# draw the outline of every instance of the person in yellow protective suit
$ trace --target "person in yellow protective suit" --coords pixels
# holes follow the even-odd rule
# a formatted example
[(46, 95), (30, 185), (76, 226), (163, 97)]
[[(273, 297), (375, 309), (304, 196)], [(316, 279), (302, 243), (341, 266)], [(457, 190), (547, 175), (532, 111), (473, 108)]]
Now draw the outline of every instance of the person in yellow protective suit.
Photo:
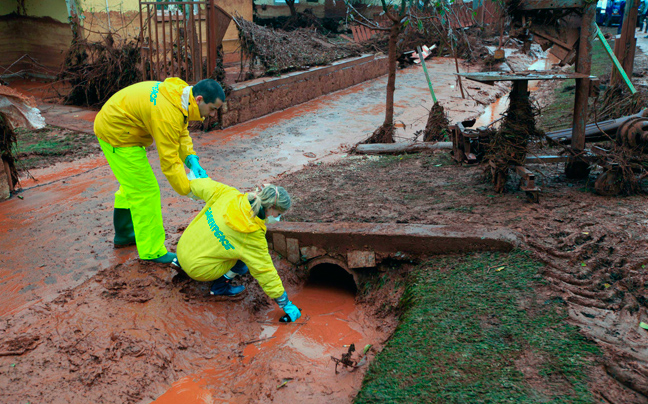
[(176, 254), (168, 252), (164, 245), (165, 235), (161, 211), (161, 200), (159, 186), (144, 149), (155, 141), (162, 171), (175, 191), (181, 195), (186, 195), (191, 191), (183, 163), (199, 178), (208, 176), (199, 164), (188, 130), (188, 121), (199, 121), (215, 113), (225, 100), (225, 95), (221, 86), (214, 79), (202, 80), (193, 87), (178, 78), (168, 78), (163, 82), (148, 81), (132, 85), (117, 92), (105, 104), (94, 121), (94, 130), (104, 154), (120, 186), (115, 195), (114, 207), (115, 247), (136, 244), (140, 259), (162, 263), (170, 263), (177, 261)]
[(266, 224), (278, 221), (282, 213), (288, 210), (291, 204), (290, 196), (284, 188), (268, 184), (259, 192), (243, 194), (234, 188), (207, 178), (190, 181), (191, 191), (194, 197), (205, 201), (206, 205), (185, 230), (178, 243), (177, 250), (179, 264), (184, 272), (192, 278), (199, 281), (213, 281), (210, 291), (211, 295), (226, 296), (236, 296), (243, 292), (246, 287), (232, 285), (231, 281), (234, 277), (250, 272), (268, 296), (273, 299), (286, 312), (281, 321), (296, 321), (301, 315), (301, 311), (289, 300), (269, 253), (266, 238)]

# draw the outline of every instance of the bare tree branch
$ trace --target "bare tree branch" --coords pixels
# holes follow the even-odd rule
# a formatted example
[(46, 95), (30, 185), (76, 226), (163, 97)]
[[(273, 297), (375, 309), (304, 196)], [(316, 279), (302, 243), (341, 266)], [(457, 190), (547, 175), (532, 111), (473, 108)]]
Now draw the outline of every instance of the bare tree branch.
[(367, 24), (358, 20), (355, 20), (356, 23), (363, 26), (373, 30), (384, 31), (390, 31), (390, 28), (387, 28), (381, 27), (377, 25), (373, 25)]

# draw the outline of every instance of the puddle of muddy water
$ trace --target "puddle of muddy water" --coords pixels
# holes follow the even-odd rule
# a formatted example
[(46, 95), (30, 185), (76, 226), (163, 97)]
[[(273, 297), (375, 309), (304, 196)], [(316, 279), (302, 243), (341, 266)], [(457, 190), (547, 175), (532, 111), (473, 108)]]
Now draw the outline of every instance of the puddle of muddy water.
[[(475, 128), (482, 126), (487, 126), (501, 117), (508, 107), (509, 99), (508, 94), (495, 100), (492, 104), (488, 105), (482, 114), (477, 119), (477, 120), (473, 126)], [(553, 65), (560, 61), (553, 55), (547, 52), (546, 55), (528, 66), (527, 70), (543, 71), (551, 69)], [(528, 87), (531, 92), (538, 90), (540, 81), (538, 80), (530, 80), (528, 83)], [(499, 122), (494, 125), (495, 127), (499, 126)]]
[(377, 331), (380, 321), (373, 319), (363, 307), (356, 305), (355, 288), (352, 278), (341, 280), (340, 275), (326, 276), (334, 269), (345, 272), (337, 267), (325, 265), (321, 273), (314, 274), (300, 292), (289, 297), (302, 311), (303, 317), (293, 324), (280, 324), (276, 320), (284, 314), (280, 309), (274, 308), (256, 317), (262, 325), (261, 332), (251, 341), (259, 341), (246, 344), (238, 356), (230, 359), (228, 363), (220, 363), (177, 381), (154, 402), (159, 404), (208, 403), (290, 402), (297, 400), (301, 403), (350, 403), (360, 387), (366, 366), (353, 371), (339, 368), (339, 374), (335, 374), (335, 363), (331, 361), (331, 356), (339, 357), (347, 351), (350, 344), (354, 344), (360, 353), (367, 344), (373, 345), (386, 339), (387, 333)]

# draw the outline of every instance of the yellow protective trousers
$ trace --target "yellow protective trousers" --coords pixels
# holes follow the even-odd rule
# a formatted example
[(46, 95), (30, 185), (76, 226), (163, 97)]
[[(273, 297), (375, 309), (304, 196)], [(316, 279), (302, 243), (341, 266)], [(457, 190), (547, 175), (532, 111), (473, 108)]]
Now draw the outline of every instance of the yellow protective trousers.
[(141, 259), (154, 259), (164, 255), (168, 252), (164, 245), (165, 237), (161, 208), (161, 199), (159, 185), (148, 160), (145, 148), (140, 146), (124, 147), (114, 147), (105, 141), (98, 139), (104, 154), (116, 178), (120, 185), (119, 190), (115, 193), (114, 208), (130, 210), (133, 223), (138, 254)]

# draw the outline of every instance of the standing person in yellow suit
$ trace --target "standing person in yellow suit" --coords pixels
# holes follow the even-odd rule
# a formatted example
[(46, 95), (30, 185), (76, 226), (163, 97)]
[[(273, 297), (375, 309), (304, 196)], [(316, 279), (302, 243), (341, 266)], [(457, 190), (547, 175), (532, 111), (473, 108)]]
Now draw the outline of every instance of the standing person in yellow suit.
[(161, 210), (161, 200), (159, 186), (144, 149), (155, 141), (162, 171), (173, 188), (180, 195), (188, 195), (191, 188), (182, 162), (199, 178), (207, 177), (205, 170), (199, 164), (188, 130), (188, 121), (200, 121), (217, 111), (225, 101), (225, 95), (221, 86), (212, 79), (202, 80), (193, 87), (178, 78), (168, 78), (163, 82), (148, 81), (132, 85), (119, 91), (108, 100), (95, 119), (94, 130), (104, 154), (120, 186), (115, 195), (114, 207), (115, 247), (136, 244), (140, 259), (161, 263), (170, 263), (176, 260), (176, 254), (168, 252), (164, 245), (165, 235)]
[(188, 226), (178, 242), (177, 251), (179, 264), (190, 277), (199, 281), (213, 281), (210, 291), (212, 295), (231, 297), (238, 295), (244, 291), (245, 287), (232, 285), (231, 280), (238, 275), (243, 275), (249, 271), (269, 297), (273, 299), (286, 314), (280, 320), (287, 322), (296, 321), (301, 315), (301, 311), (289, 300), (269, 253), (266, 238), (266, 224), (279, 221), (281, 214), (288, 210), (291, 204), (290, 196), (284, 188), (273, 185), (267, 185), (259, 192), (243, 194), (234, 188), (207, 178), (190, 180), (192, 196), (204, 200), (207, 204)]

